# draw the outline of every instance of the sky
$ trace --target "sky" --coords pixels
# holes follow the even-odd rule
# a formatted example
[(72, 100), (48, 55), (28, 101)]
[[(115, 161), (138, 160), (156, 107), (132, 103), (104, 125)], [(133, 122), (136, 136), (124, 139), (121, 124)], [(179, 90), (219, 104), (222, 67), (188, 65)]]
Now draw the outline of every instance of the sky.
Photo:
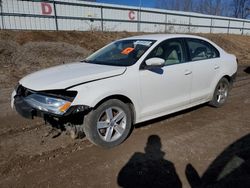
[[(140, 0), (96, 0), (96, 2), (105, 3), (115, 4), (124, 5), (135, 6), (139, 6), (140, 4)], [(142, 6), (143, 7), (155, 7), (155, 0), (141, 0)]]
[[(158, 3), (157, 9), (158, 8), (165, 8), (163, 7), (159, 7), (159, 2), (157, 3), (158, 0), (96, 0), (96, 2), (103, 3), (113, 4), (122, 5), (134, 6), (139, 7), (141, 1), (141, 7), (154, 8), (155, 8)], [(222, 5), (221, 14), (223, 16), (232, 16), (233, 14), (232, 6), (230, 9), (230, 5), (231, 5), (233, 0), (221, 0)], [(202, 2), (199, 0), (194, 0), (193, 3), (193, 11), (195, 11), (194, 9), (197, 8), (199, 9), (199, 4)], [(175, 2), (175, 0), (168, 0), (163, 2), (171, 3), (167, 5), (171, 5), (170, 4), (174, 5), (174, 4), (170, 2)], [(207, 11), (205, 7), (203, 7), (203, 12), (201, 11), (203, 14), (208, 14), (208, 9)], [(181, 0), (183, 1), (179, 1), (179, 2), (183, 2), (186, 0)], [(169, 8), (169, 10), (173, 10), (173, 8)], [(211, 11), (210, 13), (213, 12), (211, 8), (210, 12)], [(247, 17), (250, 18), (250, 15)], [(196, 10), (198, 12), (200, 12), (200, 11)], [(207, 13), (205, 12), (206, 10), (207, 12)], [(213, 2), (215, 2), (214, 0)], [(197, 5), (198, 7), (196, 7)]]

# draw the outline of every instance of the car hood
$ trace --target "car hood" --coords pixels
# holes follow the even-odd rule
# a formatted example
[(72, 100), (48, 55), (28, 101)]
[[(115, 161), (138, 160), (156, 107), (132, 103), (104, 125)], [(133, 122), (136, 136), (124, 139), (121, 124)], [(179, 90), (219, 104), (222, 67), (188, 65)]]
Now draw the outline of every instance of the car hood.
[(86, 63), (82, 63), (78, 62), (79, 63), (71, 63), (53, 67), (36, 72), (29, 75), (20, 80), (20, 84), (29, 89), (37, 91), (47, 90), (64, 89), (76, 85), (97, 80), (115, 76), (123, 74), (126, 70), (126, 67), (111, 66)]

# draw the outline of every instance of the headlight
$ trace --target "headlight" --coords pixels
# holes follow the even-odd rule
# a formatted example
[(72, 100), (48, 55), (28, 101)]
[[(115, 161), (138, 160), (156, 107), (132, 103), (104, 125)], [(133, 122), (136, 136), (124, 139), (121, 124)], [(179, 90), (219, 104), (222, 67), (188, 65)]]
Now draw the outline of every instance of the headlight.
[(38, 109), (42, 111), (53, 113), (58, 115), (62, 115), (63, 114), (67, 111), (71, 104), (71, 102), (66, 100), (61, 99), (47, 96), (38, 94), (31, 94), (25, 98), (25, 101), (30, 104), (33, 108)]

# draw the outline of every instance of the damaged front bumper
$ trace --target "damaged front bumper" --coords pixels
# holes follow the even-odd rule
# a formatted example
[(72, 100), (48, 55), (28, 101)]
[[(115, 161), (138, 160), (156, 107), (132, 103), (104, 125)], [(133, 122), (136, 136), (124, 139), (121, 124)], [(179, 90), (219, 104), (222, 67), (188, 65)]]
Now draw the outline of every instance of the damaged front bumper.
[[(27, 96), (24, 91), (20, 93), (20, 89), (15, 89), (12, 94), (11, 99), (11, 105), (12, 109), (15, 109), (21, 116), (25, 118), (32, 119), (36, 116), (36, 117), (40, 117), (45, 119), (53, 117), (54, 118), (61, 119), (71, 115), (87, 111), (91, 108), (90, 107), (83, 105), (78, 105), (70, 106), (65, 112), (61, 113), (55, 113), (45, 108), (38, 105), (36, 104), (42, 104), (38, 102), (30, 100), (30, 96), (35, 94), (30, 94), (30, 92)], [(58, 99), (54, 97), (52, 98), (49, 96), (43, 96), (47, 99), (51, 101), (51, 99)], [(35, 93), (40, 96), (41, 96), (40, 93)], [(50, 105), (50, 104), (51, 103), (47, 104)], [(62, 100), (60, 99), (59, 99), (58, 100)]]
[(60, 115), (48, 112), (43, 111), (35, 108), (25, 101), (23, 97), (19, 96), (15, 96), (13, 100), (13, 106), (18, 113), (23, 117), (25, 118), (32, 119), (36, 116), (36, 117), (40, 117), (46, 119), (46, 117), (52, 117), (61, 118), (72, 115), (78, 113), (86, 111), (90, 109), (88, 106), (79, 105), (75, 106), (71, 106), (64, 114)]

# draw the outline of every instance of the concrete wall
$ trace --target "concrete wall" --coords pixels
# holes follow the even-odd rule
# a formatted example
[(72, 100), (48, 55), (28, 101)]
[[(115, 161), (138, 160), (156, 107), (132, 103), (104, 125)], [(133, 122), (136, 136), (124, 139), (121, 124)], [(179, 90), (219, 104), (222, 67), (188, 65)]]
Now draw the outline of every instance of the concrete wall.
[(34, 2), (30, 1), (10, 0), (2, 0), (2, 6), (0, 10), (1, 15), (0, 20), (0, 29), (7, 29), (40, 30), (77, 30), (81, 31), (92, 30), (115, 31), (130, 31), (135, 32), (139, 31), (150, 32), (174, 32), (187, 33), (185, 32), (198, 33), (221, 33), (244, 34), (250, 34), (250, 21), (246, 20), (223, 17), (204, 15), (203, 14), (175, 11), (167, 11), (156, 9), (142, 8), (127, 6), (122, 6), (98, 3), (91, 3), (75, 0), (58, 0), (46, 2), (37, 0)]

